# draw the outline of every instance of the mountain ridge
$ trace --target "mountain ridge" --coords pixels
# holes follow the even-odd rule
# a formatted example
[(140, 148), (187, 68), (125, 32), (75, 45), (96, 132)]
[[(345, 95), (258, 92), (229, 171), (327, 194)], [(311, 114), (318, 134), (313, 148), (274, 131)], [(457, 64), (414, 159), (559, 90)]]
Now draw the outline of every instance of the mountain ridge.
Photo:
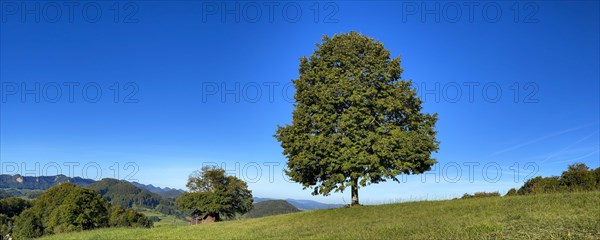
[[(91, 184), (99, 182), (105, 179), (109, 179), (111, 178), (106, 178), (99, 180), (88, 179), (79, 177), (69, 177), (62, 174), (51, 176), (23, 176), (19, 174), (12, 175), (6, 174), (2, 174), (0, 177), (0, 189), (7, 189), (12, 188), (17, 189), (40, 190), (45, 190), (64, 182), (69, 182), (82, 187), (85, 187)], [(270, 200), (285, 200), (295, 207), (301, 210), (306, 210), (325, 209), (342, 207), (344, 204), (328, 204), (310, 200), (296, 199), (288, 198), (286, 199), (253, 197), (255, 203)], [(161, 196), (174, 199), (180, 194), (185, 191), (181, 189), (165, 187), (166, 188), (157, 187), (151, 184), (144, 184), (137, 182), (115, 179), (115, 180), (127, 182), (141, 189), (161, 195)]]
[[(0, 189), (5, 189), (12, 188), (16, 189), (39, 190), (46, 190), (61, 183), (69, 182), (82, 187), (85, 187), (91, 184), (99, 182), (105, 179), (114, 179), (112, 178), (104, 178), (100, 180), (96, 180), (77, 177), (69, 177), (62, 174), (51, 176), (23, 176), (19, 174), (12, 175), (6, 174), (2, 174), (0, 177)], [(165, 197), (173, 198), (178, 196), (184, 190), (173, 188), (165, 188), (157, 187), (151, 184), (146, 185), (138, 182), (132, 182), (124, 180), (116, 179), (116, 180), (128, 182), (141, 189), (155, 193)]]

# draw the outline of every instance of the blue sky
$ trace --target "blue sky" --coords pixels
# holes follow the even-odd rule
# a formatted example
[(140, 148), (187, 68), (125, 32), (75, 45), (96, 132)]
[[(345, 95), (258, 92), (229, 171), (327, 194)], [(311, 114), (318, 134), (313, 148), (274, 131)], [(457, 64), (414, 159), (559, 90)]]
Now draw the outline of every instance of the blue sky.
[(439, 113), (437, 128), (440, 150), (434, 154), (439, 162), (427, 176), (407, 176), (402, 183), (387, 182), (361, 189), (361, 202), (366, 203), (449, 198), (476, 191), (504, 191), (520, 186), (527, 177), (558, 175), (572, 162), (582, 162), (593, 168), (600, 166), (599, 3), (594, 1), (566, 2), (404, 2), (237, 2), (151, 1), (134, 3), (106, 1), (90, 2), (72, 6), (65, 2), (18, 2), (3, 1), (0, 10), (0, 77), (2, 89), (0, 108), (0, 168), (3, 174), (42, 175), (66, 174), (91, 178), (114, 177), (167, 187), (184, 188), (188, 174), (205, 164), (218, 163), (229, 172), (247, 181), (255, 196), (264, 197), (310, 199), (334, 203), (349, 203), (349, 193), (314, 198), (300, 184), (288, 182), (281, 173), (286, 161), (279, 144), (273, 137), (276, 127), (290, 122), (293, 106), (291, 80), (298, 77), (298, 58), (310, 55), (322, 36), (354, 30), (381, 41), (394, 56), (402, 56), (403, 79), (412, 79), (425, 103), (423, 111)]

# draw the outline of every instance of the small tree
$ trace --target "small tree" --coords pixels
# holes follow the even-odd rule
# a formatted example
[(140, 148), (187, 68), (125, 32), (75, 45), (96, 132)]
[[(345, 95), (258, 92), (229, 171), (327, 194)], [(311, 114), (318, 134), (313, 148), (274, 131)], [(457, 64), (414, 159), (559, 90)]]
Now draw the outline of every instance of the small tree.
[(351, 187), (352, 205), (359, 205), (358, 188), (392, 179), (399, 182), (397, 177), (401, 174), (418, 174), (429, 170), (436, 161), (430, 154), (438, 150), (435, 127), (437, 116), (421, 112), (423, 102), (417, 96), (411, 82), (399, 79), (403, 70), (400, 66), (400, 58), (390, 58), (390, 52), (384, 48), (383, 44), (356, 32), (347, 34), (335, 35), (331, 38), (325, 36), (322, 42), (310, 57), (300, 58), (299, 78), (293, 81), (296, 91), (294, 97), (296, 102), (291, 125), (278, 128), (275, 136), (283, 148), (283, 153), (288, 159), (286, 174), (294, 181), (301, 183), (306, 188), (313, 188), (313, 195), (328, 195), (333, 191), (343, 191), (347, 187)]
[(570, 191), (587, 190), (594, 190), (596, 183), (594, 173), (590, 171), (588, 166), (582, 163), (575, 163), (568, 166), (568, 170), (562, 173), (560, 180), (560, 184), (566, 186)]
[(231, 218), (238, 214), (243, 214), (252, 209), (252, 195), (245, 182), (233, 176), (226, 176), (224, 170), (206, 166), (200, 171), (196, 171), (190, 175), (187, 185), (189, 191), (182, 194), (177, 198), (176, 203), (179, 207), (185, 210), (192, 210), (193, 215), (201, 217), (209, 216), (213, 217), (217, 221), (226, 218)]
[(133, 209), (124, 209), (119, 206), (114, 206), (110, 209), (109, 222), (109, 227), (130, 227), (149, 228), (153, 226), (153, 222), (149, 218)]

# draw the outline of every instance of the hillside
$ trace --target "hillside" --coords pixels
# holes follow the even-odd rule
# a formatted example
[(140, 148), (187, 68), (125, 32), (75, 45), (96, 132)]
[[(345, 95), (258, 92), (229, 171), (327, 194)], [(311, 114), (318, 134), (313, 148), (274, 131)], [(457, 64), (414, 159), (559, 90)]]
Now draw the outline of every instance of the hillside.
[(520, 239), (577, 238), (593, 239), (600, 237), (600, 192), (589, 192), (545, 194), (523, 196), (414, 202), (363, 207), (330, 209), (296, 213), (252, 219), (191, 226), (168, 226), (149, 229), (105, 229), (52, 236), (47, 239), (219, 239), (269, 239), (277, 238), (296, 239), (300, 238), (337, 239), (432, 239), (447, 239), (516, 238)]
[(300, 210), (284, 200), (269, 200), (265, 201), (262, 201), (254, 204), (254, 208), (243, 216), (245, 218), (255, 218), (268, 216), (289, 213), (300, 212)]
[[(91, 189), (102, 195), (104, 199), (105, 199), (113, 205), (117, 205), (123, 208), (134, 208), (145, 213), (153, 213), (153, 216), (158, 214), (162, 217), (159, 217), (161, 224), (168, 224), (166, 219), (178, 219), (183, 222), (187, 214), (181, 211), (174, 206), (174, 200), (138, 187), (129, 182), (115, 179), (106, 178), (94, 183), (87, 185), (86, 188)], [(171, 223), (174, 221), (168, 221)]]
[(124, 208), (139, 207), (154, 208), (160, 204), (169, 204), (159, 195), (139, 188), (128, 182), (122, 181), (115, 179), (106, 178), (94, 183), (88, 185), (86, 188), (94, 190), (102, 196), (113, 205), (118, 205)]
[[(311, 200), (307, 200), (293, 199), (288, 198), (284, 200), (286, 201), (292, 205), (300, 210), (310, 210), (323, 209), (338, 208), (344, 206), (341, 204), (328, 204), (315, 201)], [(255, 203), (272, 200), (281, 200), (283, 199), (266, 198), (254, 197), (253, 199)]]
[(180, 189), (170, 188), (168, 187), (164, 188), (156, 187), (151, 184), (145, 185), (147, 184), (143, 184), (136, 182), (132, 182), (130, 183), (137, 187), (142, 189), (147, 190), (153, 193), (159, 194), (164, 197), (171, 198), (177, 198), (180, 194), (184, 192), (184, 191)]

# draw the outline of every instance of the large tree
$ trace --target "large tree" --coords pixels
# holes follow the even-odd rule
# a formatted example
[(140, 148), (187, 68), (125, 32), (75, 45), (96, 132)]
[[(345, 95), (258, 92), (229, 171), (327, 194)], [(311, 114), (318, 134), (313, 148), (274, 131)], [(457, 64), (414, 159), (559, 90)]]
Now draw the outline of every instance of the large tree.
[(206, 166), (200, 171), (196, 171), (190, 175), (187, 185), (189, 191), (182, 194), (177, 198), (176, 204), (183, 209), (192, 211), (195, 216), (202, 218), (209, 216), (216, 221), (226, 218), (231, 218), (238, 214), (242, 214), (247, 212), (252, 209), (252, 203), (253, 201), (251, 191), (247, 188), (247, 184), (243, 181), (234, 176), (225, 176), (225, 170)]
[(313, 194), (329, 195), (332, 191), (343, 192), (346, 187), (351, 187), (352, 205), (359, 205), (358, 187), (390, 180), (398, 181), (399, 174), (418, 174), (431, 169), (436, 160), (431, 157), (431, 153), (437, 151), (439, 143), (436, 139), (435, 124), (437, 120), (437, 114), (421, 113), (423, 101), (418, 98), (411, 81), (401, 80), (400, 58), (390, 58), (390, 52), (384, 48), (382, 43), (356, 32), (329, 37), (325, 36), (312, 55), (300, 59), (299, 78), (293, 81), (296, 91), (294, 97), (296, 102), (291, 125), (279, 126), (275, 135), (284, 150), (283, 154), (288, 158), (286, 173), (292, 180), (303, 184), (304, 188), (313, 188)]
[(45, 234), (50, 234), (94, 229), (108, 226), (109, 217), (108, 212), (109, 203), (100, 195), (92, 190), (83, 188), (70, 183), (62, 183), (47, 190), (34, 201), (32, 207), (25, 210), (15, 220), (14, 234), (17, 239), (25, 239), (38, 237)]

